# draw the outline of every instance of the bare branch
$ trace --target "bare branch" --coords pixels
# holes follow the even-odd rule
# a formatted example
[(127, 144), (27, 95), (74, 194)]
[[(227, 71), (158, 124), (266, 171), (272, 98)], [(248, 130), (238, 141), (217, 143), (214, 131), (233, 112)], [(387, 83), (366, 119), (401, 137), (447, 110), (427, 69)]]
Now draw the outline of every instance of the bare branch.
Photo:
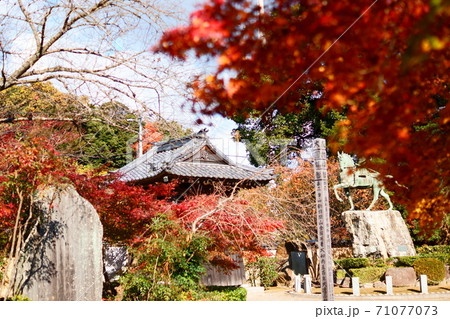
[(35, 26), (34, 22), (32, 21), (31, 17), (27, 11), (26, 10), (21, 0), (18, 0), (18, 3), (21, 10), (25, 18), (25, 20), (29, 25), (32, 31), (36, 42), (36, 46), (39, 47), (41, 46), (41, 42), (40, 40), (41, 38), (38, 31)]
[[(42, 81), (66, 81), (64, 86), (70, 90), (86, 88), (91, 84), (97, 85), (96, 91), (106, 95), (112, 92), (111, 98), (117, 99), (120, 95), (140, 105), (146, 104), (141, 101), (137, 102), (139, 92), (143, 92), (147, 89), (154, 90), (166, 87), (176, 91), (184, 90), (188, 77), (180, 76), (172, 61), (154, 56), (150, 51), (152, 40), (156, 40), (157, 34), (164, 30), (170, 20), (178, 19), (178, 12), (170, 6), (170, 1), (158, 0), (62, 0), (55, 3), (41, 1), (19, 0), (19, 8), (9, 1), (0, 18), (3, 22), (0, 26), (0, 51), (2, 51), (2, 78), (0, 78), (0, 91), (16, 85), (30, 84)], [(28, 40), (31, 35), (34, 39), (35, 45)], [(6, 26), (14, 26), (6, 30)], [(7, 46), (14, 49), (9, 51)]]

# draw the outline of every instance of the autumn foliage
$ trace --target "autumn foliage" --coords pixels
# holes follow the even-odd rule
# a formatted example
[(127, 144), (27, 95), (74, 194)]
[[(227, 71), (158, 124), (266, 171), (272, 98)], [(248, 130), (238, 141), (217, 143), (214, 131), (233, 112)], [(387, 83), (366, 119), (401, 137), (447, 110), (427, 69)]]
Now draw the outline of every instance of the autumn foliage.
[[(283, 226), (276, 219), (267, 217), (259, 212), (247, 208), (246, 202), (216, 195), (204, 195), (194, 196), (180, 203), (173, 202), (174, 192), (177, 182), (157, 184), (144, 187), (125, 183), (117, 174), (107, 172), (107, 167), (102, 167), (92, 170), (81, 170), (75, 161), (60, 154), (56, 149), (59, 143), (70, 141), (71, 133), (61, 129), (60, 124), (32, 122), (23, 124), (2, 125), (0, 147), (0, 244), (9, 246), (15, 228), (27, 234), (38, 217), (32, 213), (33, 196), (41, 188), (52, 186), (63, 187), (71, 185), (96, 208), (104, 229), (104, 240), (111, 243), (120, 243), (139, 248), (156, 235), (152, 231), (155, 221), (162, 215), (171, 224), (175, 232), (182, 231), (187, 235), (182, 238), (175, 235), (171, 237), (188, 246), (191, 240), (200, 237), (208, 238), (207, 257), (213, 262), (225, 261), (222, 266), (233, 268), (235, 266), (228, 256), (231, 253), (241, 253), (245, 250), (252, 254), (261, 254), (261, 248), (257, 239)], [(34, 223), (28, 222), (31, 217)]]
[[(291, 242), (299, 244), (305, 241), (317, 240), (317, 223), (314, 167), (311, 162), (299, 158), (297, 166), (293, 168), (279, 166), (275, 168), (276, 177), (276, 184), (240, 191), (240, 197), (248, 202), (248, 205), (254, 208), (278, 219), (284, 223), (284, 227), (278, 230), (272, 240), (276, 242)], [(342, 212), (350, 208), (350, 204), (340, 188), (339, 192), (343, 202), (338, 201), (330, 186), (329, 193), (329, 203), (331, 227), (331, 235), (333, 246), (344, 246), (349, 244), (350, 239), (341, 216)], [(363, 210), (369, 206), (373, 198), (372, 189), (355, 189), (350, 192), (356, 209)], [(339, 165), (336, 159), (331, 158), (328, 163), (328, 185), (338, 184)], [(388, 205), (384, 199), (380, 198), (375, 205), (374, 210), (380, 210), (387, 209)]]
[[(450, 123), (449, 101), (449, 3), (444, 1), (368, 0), (319, 1), (277, 0), (268, 2), (264, 14), (255, 5), (255, 1), (235, 0), (211, 0), (191, 15), (189, 24), (164, 34), (156, 51), (166, 53), (174, 57), (184, 59), (193, 51), (197, 57), (208, 57), (217, 61), (216, 73), (198, 77), (192, 85), (194, 99), (205, 114), (218, 113), (228, 116), (239, 114), (246, 115), (252, 110), (259, 110), (262, 115), (273, 106), (282, 113), (298, 112), (301, 91), (320, 92), (317, 105), (325, 110), (347, 110), (347, 118), (339, 123), (339, 132), (329, 144), (335, 152), (340, 149), (367, 159), (379, 159), (365, 163), (383, 174), (393, 175), (395, 179), (385, 180), (389, 190), (395, 190), (409, 210), (411, 219), (419, 219), (423, 228), (438, 227), (448, 208), (449, 172), (448, 132)], [(394, 180), (406, 187), (398, 187)]]
[(12, 228), (20, 205), (24, 211), (28, 203), (30, 203), (30, 197), (41, 185), (60, 184), (68, 181), (67, 175), (76, 168), (68, 161), (60, 157), (58, 152), (54, 147), (55, 143), (61, 143), (70, 139), (70, 134), (55, 134), (51, 131), (60, 129), (64, 124), (58, 123), (47, 122), (40, 126), (36, 126), (30, 123), (3, 126), (0, 133), (0, 231), (2, 234)]
[(186, 228), (190, 229), (193, 234), (198, 233), (206, 234), (215, 243), (211, 250), (210, 261), (214, 264), (224, 265), (229, 264), (233, 268), (233, 263), (229, 256), (232, 254), (242, 254), (251, 259), (258, 255), (264, 255), (265, 251), (261, 245), (265, 238), (273, 236), (276, 231), (284, 227), (284, 223), (278, 218), (266, 214), (264, 210), (258, 210), (250, 206), (248, 201), (238, 196), (226, 197), (219, 194), (213, 194), (211, 195), (199, 195), (189, 198), (174, 206), (174, 213), (177, 218)]
[(91, 171), (84, 174), (73, 174), (69, 176), (79, 193), (91, 203), (96, 209), (101, 219), (104, 231), (104, 239), (112, 243), (124, 243), (128, 244), (141, 242), (144, 237), (153, 217), (158, 214), (167, 212), (170, 208), (170, 204), (167, 200), (172, 193), (173, 188), (173, 184), (165, 184), (147, 189), (140, 186), (136, 186), (130, 185), (120, 180), (120, 176), (113, 174), (105, 174), (104, 171)]

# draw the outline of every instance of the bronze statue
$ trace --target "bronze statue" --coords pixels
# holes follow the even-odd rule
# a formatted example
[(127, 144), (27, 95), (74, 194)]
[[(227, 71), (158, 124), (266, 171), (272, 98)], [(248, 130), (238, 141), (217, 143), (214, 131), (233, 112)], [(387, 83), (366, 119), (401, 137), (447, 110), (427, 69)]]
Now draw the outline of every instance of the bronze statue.
[(339, 184), (335, 185), (334, 188), (335, 196), (339, 201), (343, 201), (338, 194), (337, 189), (342, 188), (349, 201), (351, 206), (350, 210), (354, 210), (354, 205), (350, 193), (351, 188), (361, 189), (372, 188), (374, 197), (372, 202), (366, 210), (371, 210), (378, 198), (380, 194), (386, 199), (389, 204), (389, 210), (392, 210), (393, 206), (388, 194), (385, 191), (382, 182), (378, 179), (379, 173), (375, 171), (362, 168), (357, 168), (352, 157), (345, 153), (338, 152), (338, 157), (340, 169)]

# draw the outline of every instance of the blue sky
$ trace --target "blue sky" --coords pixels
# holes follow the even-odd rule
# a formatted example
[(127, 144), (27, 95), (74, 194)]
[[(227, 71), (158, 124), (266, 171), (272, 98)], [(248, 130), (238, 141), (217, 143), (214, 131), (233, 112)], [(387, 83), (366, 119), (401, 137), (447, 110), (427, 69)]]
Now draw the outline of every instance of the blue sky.
[[(171, 114), (162, 114), (165, 116), (178, 122), (183, 125), (191, 127), (195, 132), (203, 128), (208, 128), (209, 132), (208, 135), (215, 146), (219, 148), (223, 152), (230, 157), (230, 159), (240, 164), (250, 165), (246, 156), (246, 149), (243, 143), (235, 143), (231, 138), (231, 131), (238, 126), (235, 122), (217, 115), (212, 117), (206, 117), (199, 114), (192, 114), (186, 107), (186, 110), (171, 110)], [(186, 16), (188, 17), (192, 12), (196, 10), (199, 4), (206, 2), (206, 0), (184, 0), (179, 3), (186, 8)], [(198, 63), (198, 68), (200, 69), (204, 68), (204, 72), (207, 73), (212, 64)], [(208, 125), (194, 125), (195, 121), (199, 118)]]

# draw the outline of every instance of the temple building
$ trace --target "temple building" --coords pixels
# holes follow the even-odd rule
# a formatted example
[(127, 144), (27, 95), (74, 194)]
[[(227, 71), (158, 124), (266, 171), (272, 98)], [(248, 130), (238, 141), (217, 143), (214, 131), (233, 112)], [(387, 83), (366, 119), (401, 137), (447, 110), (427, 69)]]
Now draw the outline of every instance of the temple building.
[[(150, 150), (118, 170), (122, 175), (121, 179), (127, 182), (138, 185), (153, 185), (177, 180), (178, 184), (175, 190), (176, 194), (173, 200), (178, 201), (191, 194), (210, 194), (215, 192), (218, 186), (222, 191), (229, 192), (234, 188), (248, 188), (267, 184), (274, 177), (271, 171), (233, 163), (230, 159), (213, 145), (206, 134), (207, 130), (202, 130), (197, 133), (184, 137), (154, 144)], [(245, 271), (242, 259), (236, 256), (238, 268), (226, 274), (215, 266), (207, 265), (207, 271), (202, 277), (202, 281), (205, 285), (218, 286), (238, 286), (244, 283), (245, 277)]]
[(169, 182), (177, 178), (179, 182), (176, 192), (185, 195), (192, 193), (196, 194), (213, 192), (218, 183), (229, 189), (236, 185), (240, 188), (248, 188), (267, 184), (273, 177), (271, 171), (233, 163), (230, 159), (213, 145), (206, 134), (206, 130), (202, 130), (197, 133), (177, 139), (155, 143), (151, 149), (141, 157), (137, 158), (125, 166), (119, 169), (119, 173), (123, 174), (122, 180), (139, 185), (145, 185)]

